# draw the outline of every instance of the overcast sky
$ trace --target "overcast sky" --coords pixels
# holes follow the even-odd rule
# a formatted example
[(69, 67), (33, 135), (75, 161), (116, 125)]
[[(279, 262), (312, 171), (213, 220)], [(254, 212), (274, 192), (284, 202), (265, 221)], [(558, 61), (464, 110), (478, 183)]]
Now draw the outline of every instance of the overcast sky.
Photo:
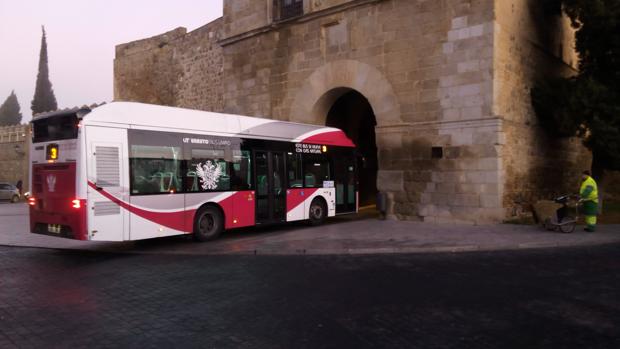
[(20, 104), (24, 123), (31, 118), (30, 104), (33, 98), (37, 72), (41, 35), (41, 25), (45, 25), (47, 36), (50, 77), (59, 108), (71, 107), (113, 100), (113, 64), (115, 45), (153, 36), (181, 26), (193, 30), (221, 16), (222, 12), (222, 0), (34, 0), (0, 0), (0, 90), (0, 105), (14, 89)]

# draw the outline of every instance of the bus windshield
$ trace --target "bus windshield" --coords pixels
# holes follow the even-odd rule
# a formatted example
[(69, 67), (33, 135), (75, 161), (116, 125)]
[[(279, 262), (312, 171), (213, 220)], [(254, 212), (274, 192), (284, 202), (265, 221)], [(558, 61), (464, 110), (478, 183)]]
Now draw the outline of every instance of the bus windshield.
[(78, 134), (78, 119), (76, 114), (56, 116), (33, 121), (33, 143), (37, 143), (60, 140), (73, 139), (77, 138)]

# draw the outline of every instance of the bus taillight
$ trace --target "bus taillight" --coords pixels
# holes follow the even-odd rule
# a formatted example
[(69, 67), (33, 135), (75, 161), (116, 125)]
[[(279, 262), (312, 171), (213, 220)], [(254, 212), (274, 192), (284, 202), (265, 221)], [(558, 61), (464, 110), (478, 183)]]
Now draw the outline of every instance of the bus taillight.
[(76, 209), (80, 209), (81, 207), (81, 200), (77, 199), (73, 200), (72, 201), (72, 207)]
[(28, 204), (31, 206), (35, 206), (36, 204), (36, 199), (33, 197), (29, 197), (28, 200)]

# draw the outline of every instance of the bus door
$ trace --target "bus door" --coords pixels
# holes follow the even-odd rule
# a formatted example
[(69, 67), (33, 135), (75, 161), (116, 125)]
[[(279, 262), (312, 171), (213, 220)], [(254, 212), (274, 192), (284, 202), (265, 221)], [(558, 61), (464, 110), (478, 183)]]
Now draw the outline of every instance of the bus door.
[(286, 192), (284, 160), (285, 152), (254, 151), (256, 193), (256, 224), (267, 223), (282, 222), (286, 222)]
[(128, 184), (125, 175), (127, 163), (123, 160), (126, 159), (124, 145), (127, 141), (127, 135), (126, 130), (113, 128), (90, 126), (86, 126), (87, 155), (87, 174), (88, 186), (87, 190), (88, 208), (88, 235), (91, 240), (116, 241), (123, 241), (127, 236), (126, 226), (128, 222), (127, 211), (121, 208), (121, 202), (128, 203)]
[(336, 213), (338, 214), (356, 212), (357, 206), (357, 201), (355, 168), (356, 162), (354, 157), (344, 157), (333, 160), (334, 170), (334, 179), (336, 191)]

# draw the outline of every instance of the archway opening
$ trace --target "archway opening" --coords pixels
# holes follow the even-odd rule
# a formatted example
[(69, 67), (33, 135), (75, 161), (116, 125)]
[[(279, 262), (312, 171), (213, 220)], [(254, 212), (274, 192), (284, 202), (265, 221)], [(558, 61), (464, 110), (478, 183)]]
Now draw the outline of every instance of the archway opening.
[(371, 105), (366, 97), (354, 90), (350, 89), (338, 88), (327, 94), (331, 100), (335, 100), (328, 111), (326, 121), (326, 126), (335, 127), (343, 130), (347, 135), (357, 146), (360, 156), (358, 159), (359, 197), (360, 206), (374, 205), (376, 201), (378, 161), (375, 128), (377, 124), (375, 115)]

